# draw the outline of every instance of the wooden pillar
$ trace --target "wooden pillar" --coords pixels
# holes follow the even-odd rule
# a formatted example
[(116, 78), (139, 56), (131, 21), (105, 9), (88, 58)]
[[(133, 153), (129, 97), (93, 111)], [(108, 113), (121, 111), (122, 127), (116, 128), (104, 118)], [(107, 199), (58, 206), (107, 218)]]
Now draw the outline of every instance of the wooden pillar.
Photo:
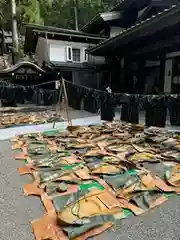
[(173, 63), (173, 59), (167, 59), (165, 63), (165, 67), (164, 82), (164, 93), (171, 93), (172, 81), (172, 73)]
[(119, 78), (120, 84), (120, 91), (118, 92), (122, 92), (120, 93), (124, 92), (124, 88), (125, 74), (125, 60), (123, 57), (120, 61), (120, 74), (119, 72), (120, 76), (120, 80)]
[(130, 69), (129, 68), (129, 59), (126, 59), (125, 57), (124, 64), (124, 78), (122, 84), (122, 91), (123, 93), (127, 93), (128, 92), (129, 80), (129, 76), (131, 73)]
[(164, 90), (164, 85), (165, 71), (165, 54), (164, 54), (160, 56), (160, 74), (158, 87), (160, 92), (163, 92)]
[(121, 68), (120, 64), (120, 60), (117, 58), (113, 58), (111, 64), (111, 88), (113, 91), (114, 92), (120, 92), (121, 88), (120, 75), (120, 68)]
[(145, 59), (147, 58), (142, 57), (138, 59), (137, 62), (137, 74), (136, 72), (137, 81), (136, 86), (135, 93), (139, 94), (143, 94), (144, 90), (145, 82), (146, 71), (145, 66), (146, 61)]

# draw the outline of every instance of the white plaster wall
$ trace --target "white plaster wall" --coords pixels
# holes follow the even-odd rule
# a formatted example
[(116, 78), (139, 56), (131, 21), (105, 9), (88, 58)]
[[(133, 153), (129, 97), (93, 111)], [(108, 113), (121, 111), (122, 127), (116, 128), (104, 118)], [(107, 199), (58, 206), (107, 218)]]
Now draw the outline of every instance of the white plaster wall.
[(48, 40), (49, 46), (49, 55), (50, 61), (66, 62), (67, 60), (67, 47), (78, 48), (82, 49), (81, 50), (81, 62), (83, 62), (83, 59), (84, 49), (87, 49), (89, 46), (90, 45), (86, 43), (74, 42), (69, 41), (51, 40), (50, 39)]
[[(82, 49), (81, 50), (81, 62), (84, 62), (84, 50), (94, 46), (96, 45), (86, 43), (76, 42), (67, 41), (53, 40), (48, 40), (50, 52), (50, 61), (54, 61), (65, 62), (67, 61), (66, 50), (67, 52), (67, 47), (78, 48)], [(101, 64), (105, 63), (105, 58), (100, 56), (95, 56), (89, 55), (87, 56), (89, 64)]]
[(50, 61), (61, 62), (66, 62), (66, 50), (65, 46), (55, 43), (50, 43), (49, 46), (49, 59)]
[(39, 37), (38, 40), (36, 47), (36, 49), (35, 54), (38, 60), (41, 61), (45, 61), (47, 62), (49, 58), (48, 53), (48, 43), (45, 38)]
[[(50, 61), (63, 62), (67, 62), (67, 47), (78, 48), (82, 49), (81, 50), (81, 56), (82, 64), (84, 61), (84, 50), (94, 46), (96, 45), (80, 42), (62, 41), (58, 40), (54, 40), (48, 39), (46, 42), (46, 39), (41, 37), (39, 37), (36, 49), (36, 52), (37, 58), (41, 60), (42, 61)], [(105, 58), (100, 56), (95, 56), (89, 55), (88, 58), (88, 62), (91, 64), (101, 64), (105, 63)]]
[(89, 55), (88, 58), (88, 62), (91, 64), (105, 64), (105, 57), (101, 56), (95, 56)]
[(122, 28), (121, 27), (111, 26), (110, 33), (110, 37), (114, 37), (119, 34), (122, 30)]

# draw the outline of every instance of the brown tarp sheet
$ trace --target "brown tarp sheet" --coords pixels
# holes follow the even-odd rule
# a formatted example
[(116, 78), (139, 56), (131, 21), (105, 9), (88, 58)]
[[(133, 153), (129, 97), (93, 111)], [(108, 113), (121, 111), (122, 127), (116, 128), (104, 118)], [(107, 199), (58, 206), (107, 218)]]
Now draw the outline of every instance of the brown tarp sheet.
[(160, 128), (145, 128), (140, 125), (134, 125), (121, 122), (113, 122), (100, 125), (84, 127), (85, 126), (77, 126), (69, 127), (66, 131), (54, 130), (42, 133), (21, 135), (12, 139), (12, 148), (14, 152), (14, 158), (18, 160), (24, 160), (26, 165), (18, 170), (21, 175), (28, 174), (32, 174), (34, 181), (30, 184), (25, 184), (24, 189), (24, 195), (35, 195), (40, 197), (45, 209), (45, 213), (43, 217), (32, 222), (33, 231), (37, 240), (48, 239), (70, 239), (83, 240), (95, 235), (99, 234), (112, 226), (122, 219), (132, 214), (136, 215), (140, 215), (168, 200), (171, 195), (180, 193), (180, 137), (177, 133), (172, 133)]
[(62, 121), (64, 120), (61, 115), (56, 115), (56, 112), (54, 111), (48, 111), (30, 112), (2, 112), (1, 110), (0, 115), (0, 128), (6, 128), (18, 126), (26, 125), (49, 123), (56, 121)]

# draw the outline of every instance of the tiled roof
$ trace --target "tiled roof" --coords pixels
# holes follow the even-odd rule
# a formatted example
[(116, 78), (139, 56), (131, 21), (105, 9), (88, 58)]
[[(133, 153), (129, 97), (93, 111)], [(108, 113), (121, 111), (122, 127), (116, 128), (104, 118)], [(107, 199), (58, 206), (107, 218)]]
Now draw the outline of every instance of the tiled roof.
[[(95, 15), (86, 25), (84, 25), (81, 29), (82, 31), (89, 25), (91, 24), (100, 18), (101, 18), (100, 14)], [(107, 12), (111, 12), (116, 10), (123, 2), (128, 1), (126, 0), (119, 0), (119, 1), (115, 6), (111, 7), (107, 10)]]
[(144, 27), (145, 26), (150, 23), (153, 23), (154, 20), (155, 22), (162, 17), (168, 15), (168, 13), (173, 14), (173, 12), (180, 11), (180, 4), (176, 4), (178, 5), (173, 5), (169, 8), (157, 13), (156, 15), (152, 15), (151, 17), (146, 19), (146, 20), (139, 22), (132, 26), (126, 29), (120, 31), (120, 33), (114, 37), (111, 38), (104, 41), (99, 44), (96, 45), (96, 46), (89, 49), (89, 53), (90, 51), (91, 53), (96, 50), (102, 47), (103, 46), (107, 45), (112, 42), (114, 42), (114, 41), (122, 38), (127, 35), (128, 35), (137, 30)]
[(32, 67), (39, 71), (39, 72), (43, 73), (45, 72), (42, 68), (35, 64), (29, 61), (20, 61), (22, 62), (18, 62), (17, 64), (5, 69), (1, 70), (0, 73), (0, 74), (5, 73), (13, 72), (19, 68), (25, 66)]
[[(26, 27), (25, 35), (24, 52), (26, 53), (33, 52), (31, 53), (35, 52), (36, 46), (38, 39), (38, 34), (42, 34), (43, 36), (47, 34), (49, 36), (60, 38), (60, 37), (67, 38), (73, 37), (79, 39), (79, 41), (85, 40), (86, 41), (87, 40), (93, 43), (98, 43), (107, 39), (106, 37), (98, 35), (86, 33), (81, 31), (77, 31), (70, 29), (66, 29), (49, 26), (40, 25), (36, 24), (28, 24), (24, 27)], [(36, 34), (33, 33), (35, 32)]]
[(107, 38), (99, 35), (92, 34), (88, 34), (81, 31), (77, 31), (72, 29), (59, 28), (55, 27), (42, 25), (36, 24), (27, 24), (26, 26), (27, 30), (28, 28), (38, 32), (38, 31), (41, 32), (47, 32), (52, 33), (56, 34), (54, 33), (59, 33), (60, 35), (60, 33), (72, 35), (76, 35), (80, 36), (84, 35), (82, 36), (93, 37), (97, 38), (100, 37), (98, 38), (103, 39)]

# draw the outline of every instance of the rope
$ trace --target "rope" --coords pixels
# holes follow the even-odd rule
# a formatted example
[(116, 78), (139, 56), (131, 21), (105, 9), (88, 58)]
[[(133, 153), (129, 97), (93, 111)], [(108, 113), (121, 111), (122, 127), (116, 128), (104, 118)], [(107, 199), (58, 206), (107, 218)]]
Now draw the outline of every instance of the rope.
[[(150, 95), (144, 94), (139, 94), (121, 93), (117, 93), (115, 92), (109, 93), (106, 91), (101, 90), (88, 87), (87, 87), (83, 85), (75, 84), (71, 82), (64, 79), (63, 79), (66, 84), (72, 85), (78, 88), (84, 89), (90, 92), (90, 91), (93, 92), (101, 94), (107, 94), (117, 96), (123, 96), (130, 97), (128, 96), (137, 97), (145, 97), (143, 96), (150, 97), (166, 97), (171, 96), (176, 97), (180, 97), (180, 94), (171, 94), (167, 93), (156, 95), (158, 94), (148, 94)], [(59, 80), (56, 80), (50, 81), (34, 85), (30, 85), (26, 86), (10, 83), (6, 81), (1, 80), (0, 83), (0, 87), (18, 88), (21, 88), (25, 90), (27, 88), (34, 88), (45, 85), (52, 83), (54, 83)], [(54, 89), (48, 89), (46, 90), (52, 91), (56, 90)], [(40, 90), (41, 90), (41, 88), (37, 88)], [(62, 81), (62, 78), (61, 80), (58, 81)], [(44, 90), (43, 88), (42, 90)]]
[(27, 86), (15, 84), (5, 81), (1, 80), (0, 82), (0, 86), (5, 87), (20, 88), (24, 88), (22, 89), (29, 88), (34, 88), (40, 86), (46, 85), (51, 83), (55, 83), (57, 80), (46, 82), (40, 84), (32, 85), (27, 85)]

